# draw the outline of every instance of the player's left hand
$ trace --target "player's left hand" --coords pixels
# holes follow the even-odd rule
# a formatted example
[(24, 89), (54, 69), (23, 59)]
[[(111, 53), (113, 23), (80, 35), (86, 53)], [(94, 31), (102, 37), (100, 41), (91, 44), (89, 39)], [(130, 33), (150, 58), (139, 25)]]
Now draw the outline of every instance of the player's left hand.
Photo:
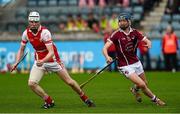
[(113, 60), (109, 55), (106, 59), (106, 61), (108, 64), (112, 62)]
[(45, 63), (41, 60), (37, 60), (36, 64), (39, 68), (40, 67)]
[(151, 48), (152, 46), (151, 42), (150, 41), (147, 45), (148, 48)]
[(151, 42), (147, 42), (145, 46), (144, 44), (145, 47), (150, 48), (152, 47)]
[(151, 48), (152, 46), (151, 41), (147, 38), (146, 37), (143, 41), (147, 44), (143, 45), (148, 48)]

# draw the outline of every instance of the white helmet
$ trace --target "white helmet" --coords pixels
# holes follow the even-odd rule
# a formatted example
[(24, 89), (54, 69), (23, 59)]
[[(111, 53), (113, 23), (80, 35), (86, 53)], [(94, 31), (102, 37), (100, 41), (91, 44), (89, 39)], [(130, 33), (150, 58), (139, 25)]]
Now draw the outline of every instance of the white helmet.
[(40, 21), (40, 16), (38, 12), (37, 11), (33, 11), (29, 13), (28, 20), (31, 21)]

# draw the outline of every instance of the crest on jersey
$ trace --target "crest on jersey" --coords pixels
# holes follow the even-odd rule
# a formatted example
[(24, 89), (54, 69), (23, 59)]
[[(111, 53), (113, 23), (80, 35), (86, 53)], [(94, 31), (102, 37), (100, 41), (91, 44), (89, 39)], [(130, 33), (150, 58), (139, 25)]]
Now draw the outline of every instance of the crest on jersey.
[(127, 40), (130, 41), (131, 41), (131, 39), (128, 35), (127, 37)]

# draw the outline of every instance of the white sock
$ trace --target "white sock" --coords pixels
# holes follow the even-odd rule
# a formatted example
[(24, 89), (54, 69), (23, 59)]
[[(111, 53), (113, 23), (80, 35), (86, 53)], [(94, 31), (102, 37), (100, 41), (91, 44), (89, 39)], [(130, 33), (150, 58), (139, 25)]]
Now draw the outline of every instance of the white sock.
[(156, 99), (156, 96), (155, 95), (150, 99), (153, 101), (157, 100)]

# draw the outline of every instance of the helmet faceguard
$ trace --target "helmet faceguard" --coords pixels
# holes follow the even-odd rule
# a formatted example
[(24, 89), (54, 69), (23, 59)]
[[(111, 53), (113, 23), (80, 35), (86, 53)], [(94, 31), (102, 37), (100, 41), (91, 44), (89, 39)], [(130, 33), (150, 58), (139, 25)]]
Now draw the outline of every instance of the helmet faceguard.
[(28, 17), (28, 21), (34, 21), (39, 22), (40, 20), (40, 16), (38, 12), (34, 11), (30, 12)]
[(121, 13), (118, 17), (118, 21), (125, 20), (131, 20), (132, 18), (130, 14), (126, 13)]

